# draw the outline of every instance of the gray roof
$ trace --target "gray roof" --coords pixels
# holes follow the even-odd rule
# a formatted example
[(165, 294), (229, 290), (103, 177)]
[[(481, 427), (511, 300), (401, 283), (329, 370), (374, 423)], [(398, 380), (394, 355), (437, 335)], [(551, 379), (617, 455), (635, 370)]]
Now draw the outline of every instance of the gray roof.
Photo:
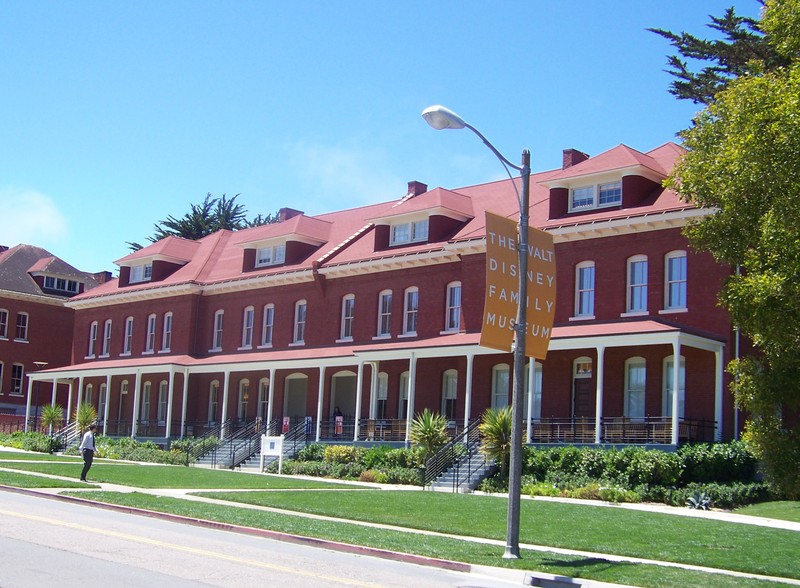
[(98, 285), (99, 281), (90, 273), (80, 271), (41, 247), (22, 244), (0, 252), (0, 289), (13, 292), (59, 298), (67, 298), (67, 296), (59, 296), (49, 292), (43, 292), (33, 278), (31, 272), (40, 272), (45, 274), (85, 283), (85, 291)]

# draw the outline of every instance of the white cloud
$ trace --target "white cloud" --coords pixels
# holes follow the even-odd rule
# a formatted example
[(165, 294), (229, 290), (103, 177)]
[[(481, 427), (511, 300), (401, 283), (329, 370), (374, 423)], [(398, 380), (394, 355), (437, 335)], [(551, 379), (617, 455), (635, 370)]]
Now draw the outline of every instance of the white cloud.
[(0, 209), (3, 221), (0, 236), (0, 244), (10, 247), (22, 243), (46, 247), (61, 241), (68, 233), (66, 219), (50, 197), (37, 191), (6, 187), (0, 189)]

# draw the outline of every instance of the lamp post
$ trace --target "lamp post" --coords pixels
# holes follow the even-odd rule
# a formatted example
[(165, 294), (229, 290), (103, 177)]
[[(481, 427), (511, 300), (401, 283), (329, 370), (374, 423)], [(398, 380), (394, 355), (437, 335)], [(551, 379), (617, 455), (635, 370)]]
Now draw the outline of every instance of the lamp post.
[[(36, 380), (36, 390), (35, 399), (36, 407), (35, 412), (34, 427), (38, 430), (39, 408), (39, 393), (41, 384), (39, 380)], [(47, 362), (39, 361), (34, 361), (33, 363), (36, 367), (37, 371), (40, 371), (49, 364)]]
[(517, 191), (519, 210), (518, 237), (517, 249), (519, 270), (517, 315), (513, 330), (513, 349), (514, 365), (512, 391), (512, 430), (509, 481), (509, 495), (506, 543), (503, 557), (509, 559), (520, 559), (519, 539), (520, 511), (523, 407), (525, 346), (527, 299), (528, 233), (530, 170), (530, 152), (526, 149), (522, 151), (521, 166), (515, 165), (502, 155), (478, 130), (452, 111), (442, 106), (438, 105), (426, 108), (421, 114), (430, 126), (437, 130), (467, 128), (479, 137), (501, 162), (512, 181), (515, 191), (516, 189), (509, 167), (519, 172), (521, 181), (521, 193)]

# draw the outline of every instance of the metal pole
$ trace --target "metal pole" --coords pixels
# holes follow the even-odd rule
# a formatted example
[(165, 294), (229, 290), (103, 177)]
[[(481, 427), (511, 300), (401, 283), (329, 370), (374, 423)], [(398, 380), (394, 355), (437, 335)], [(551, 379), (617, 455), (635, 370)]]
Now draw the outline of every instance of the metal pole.
[(509, 494), (506, 545), (503, 557), (507, 559), (517, 559), (521, 558), (519, 544), (522, 455), (522, 447), (525, 365), (527, 293), (528, 238), (530, 163), (530, 153), (527, 149), (522, 152), (521, 183), (522, 187), (519, 205), (518, 246), (518, 262), (519, 270), (517, 318), (514, 327), (514, 364), (512, 394), (512, 431), (509, 476)]

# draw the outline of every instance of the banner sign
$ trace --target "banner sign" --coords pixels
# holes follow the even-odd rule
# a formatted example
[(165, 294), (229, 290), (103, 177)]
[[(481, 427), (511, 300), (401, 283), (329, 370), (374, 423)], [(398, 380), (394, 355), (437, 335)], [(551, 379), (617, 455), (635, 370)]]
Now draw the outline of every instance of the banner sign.
[[(519, 270), (517, 222), (486, 211), (486, 290), (484, 314), (480, 342), (481, 346), (511, 352), (519, 298)], [(550, 233), (529, 227), (528, 238), (527, 298), (524, 302), (526, 310), (526, 356), (545, 360), (549, 344), (555, 312), (556, 292), (556, 269), (553, 237)]]

